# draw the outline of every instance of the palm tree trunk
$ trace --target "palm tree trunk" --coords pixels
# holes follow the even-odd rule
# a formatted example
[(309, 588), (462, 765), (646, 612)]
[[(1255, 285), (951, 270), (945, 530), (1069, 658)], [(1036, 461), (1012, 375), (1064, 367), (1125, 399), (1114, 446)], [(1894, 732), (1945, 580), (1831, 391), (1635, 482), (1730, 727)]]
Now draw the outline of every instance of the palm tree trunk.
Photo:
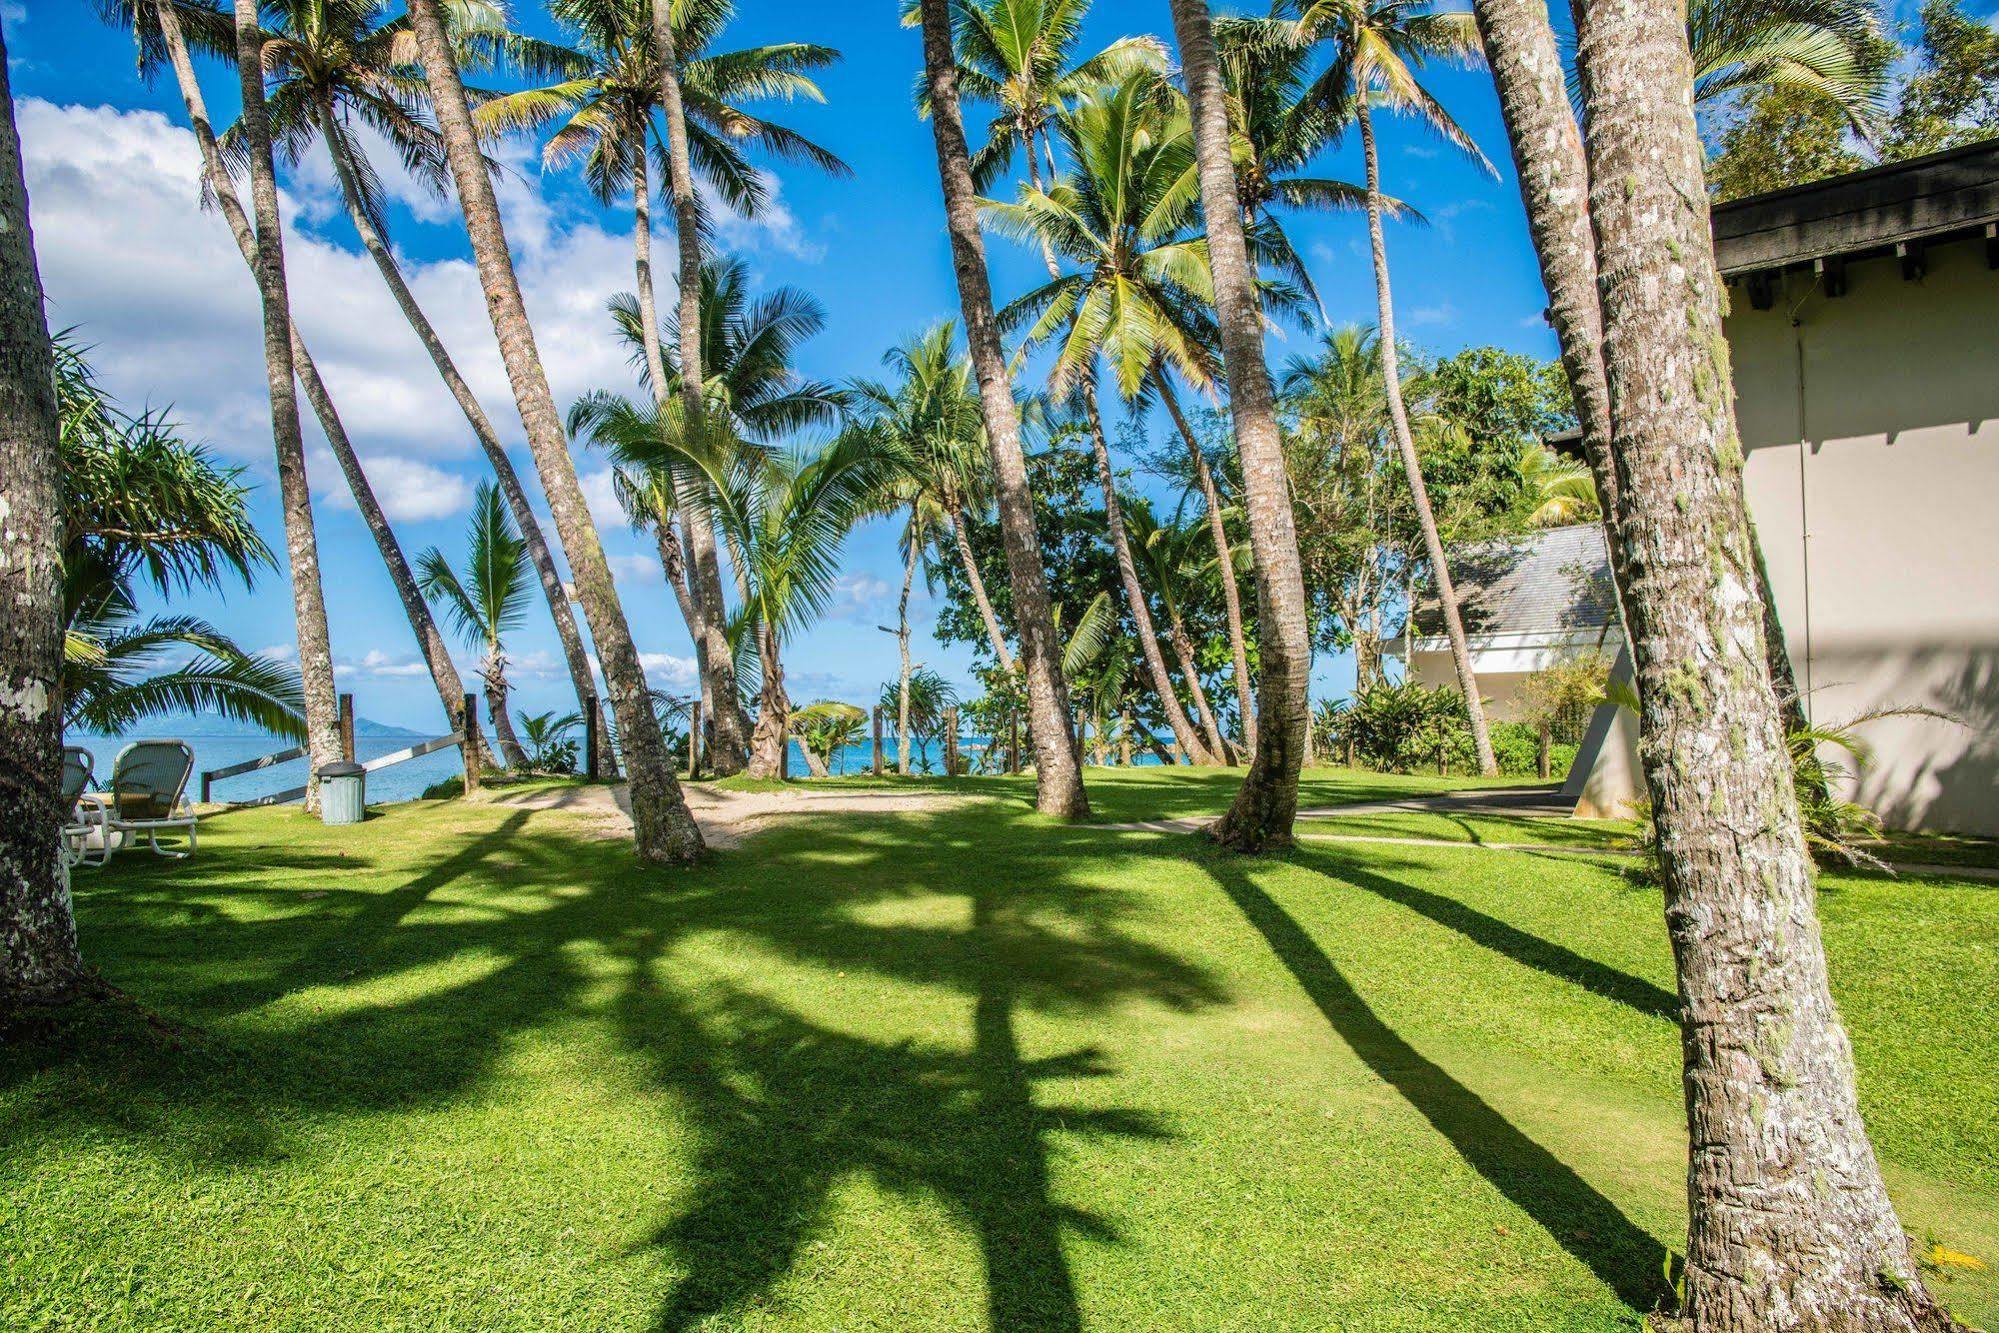
[(1238, 702), (1246, 748), (1253, 752), (1257, 745), (1257, 725), (1249, 672), (1239, 586), (1232, 550), (1221, 513), (1220, 497), (1207, 461), (1183, 414), (1176, 395), (1162, 367), (1155, 365), (1151, 373), (1163, 402), (1185, 444), (1202, 494), (1220, 571)]
[(637, 851), (645, 860), (692, 862), (700, 857), (704, 844), (673, 774), (638, 657), (535, 344), (493, 189), (479, 146), (439, 0), (411, 0), (410, 14), (440, 131), (443, 137), (495, 333), (536, 463), (596, 647), (625, 753)]
[(1393, 432), (1407, 475), (1413, 507), (1431, 565), (1457, 677), (1466, 706), (1480, 774), (1491, 777), (1498, 771), (1457, 598), (1408, 421), (1399, 375), (1399, 361), (1383, 229), (1378, 160), (1371, 113), (1365, 97), (1358, 100), (1358, 117), (1366, 169), (1367, 209), (1378, 309), (1378, 326), (1385, 391)]
[[(351, 222), (397, 304), (458, 405), (486, 457), (540, 581), (580, 708), (596, 691), (580, 633), (548, 543), (514, 467), (491, 422), (408, 286), (394, 255), (360, 204), (357, 163), (350, 156), (348, 139), (335, 133), (333, 108), (320, 107), (323, 131)], [(301, 348), (299, 352), (301, 380), (330, 438), (334, 435), (332, 406)], [(600, 762), (616, 777), (607, 717), (598, 710)], [(459, 704), (455, 694), (444, 699), (447, 715)], [(344, 468), (352, 451), (335, 448)], [(400, 559), (400, 551), (390, 563), (393, 577)], [(397, 577), (399, 595), (407, 577)], [(219, 199), (223, 191), (211, 181)]]
[[(666, 581), (673, 593), (684, 620), (690, 629), (702, 621), (701, 612), (688, 585), (684, 544), (669, 520), (655, 523), (654, 530), (657, 547)], [(713, 696), (706, 664), (704, 637), (697, 635), (692, 639), (696, 660), (696, 678), (704, 736), (700, 738), (699, 746), (704, 754), (712, 742)], [(697, 744), (690, 732), (690, 747)], [(695, 772), (690, 758), (690, 777)]]
[(1247, 852), (1290, 842), (1296, 813), (1298, 776), (1306, 753), (1311, 652), (1306, 601), (1289, 485), (1264, 351), (1262, 316), (1244, 233), (1231, 155), (1226, 98), (1206, 0), (1170, 0), (1191, 109), (1203, 212), (1216, 288), (1216, 304), (1258, 584), (1261, 679), (1258, 740), (1252, 764), (1233, 805), (1211, 833), (1223, 845)]
[(911, 775), (910, 728), (910, 684), (912, 669), (908, 604), (921, 550), (918, 538), (918, 517), (912, 508), (904, 577), (899, 598), (897, 635), (900, 660), (898, 691), (897, 763), (899, 773), (904, 776)]
[[(660, 106), (666, 129), (669, 171), (679, 259), (680, 364), (686, 428), (692, 439), (705, 439), (708, 430), (703, 351), (701, 344), (701, 253), (698, 202), (693, 181), (670, 0), (653, 0), (651, 7), (654, 50), (660, 73)], [(693, 562), (693, 590), (703, 609), (706, 650), (702, 658), (710, 675), (717, 773), (735, 772), (740, 767), (747, 720), (736, 696), (733, 655), (724, 632), (727, 616), (713, 526), (705, 507), (697, 502), (685, 507)], [(647, 319), (648, 338), (656, 338), (656, 320)], [(649, 248), (650, 225), (637, 228)], [(665, 390), (665, 378), (655, 378), (656, 392)], [(641, 285), (650, 287), (649, 261)]]
[[(439, 696), (447, 722), (461, 706), (463, 683), (404, 557), (300, 332), (293, 323), (288, 334), (297, 381), (316, 416), (362, 518), (378, 548)], [(200, 149), (204, 177), (254, 278), (258, 265), (256, 235), (222, 160), (176, 13), (172, 5), (157, 6), (162, 36)], [(474, 761), (482, 758), (480, 737), (471, 739)]]
[(1010, 673), (1015, 669), (1015, 660), (1007, 645), (983, 581), (966, 529), (966, 518), (961, 507), (954, 504), (949, 515), (955, 545), (971, 591), (997, 658), (1004, 670)]
[[(1612, 562), (1613, 590), (1623, 620), (1623, 595), (1631, 573), (1621, 565), (1620, 545), (1611, 529), (1616, 506), (1617, 481), (1609, 450), (1611, 433), (1604, 363), (1595, 243), (1584, 201), (1589, 191), (1588, 170), (1580, 134), (1566, 92), (1563, 65), (1545, 7), (1531, 0), (1476, 0), (1473, 7), (1511, 141), (1525, 209), (1550, 304), (1548, 310), (1575, 405), (1585, 459), (1597, 491)], [(1752, 519), (1750, 538), (1756, 549), (1759, 589), (1763, 599), (1766, 652), (1788, 730), (1803, 730), (1807, 718)]]
[(1072, 732), (1069, 699), (1054, 628), (1020, 438), (1018, 414), (996, 323), (958, 97), (948, 0), (920, 0), (925, 72), (932, 108), (931, 124), (969, 353), (978, 379), (988, 448), (993, 467), (1001, 537), (1007, 558), (1028, 695), (1030, 732), (1036, 755), (1037, 808), (1044, 814), (1071, 820), (1089, 813)]
[[(713, 735), (713, 770), (723, 776), (743, 770), (749, 723), (736, 692), (734, 654), (726, 633), (727, 615), (714, 530), (703, 487), (698, 481), (674, 482), (691, 558), (690, 602), (682, 602), (684, 617), (690, 603), (697, 614), (686, 622), (697, 651), (706, 723)], [(652, 259), (651, 190), (646, 154), (641, 150), (633, 162), (635, 279), (642, 327), (641, 343), (657, 409), (664, 415), (670, 400), (669, 377), (661, 339)], [(682, 336), (680, 349), (684, 409), (693, 434), (698, 437), (706, 423), (702, 352), (699, 346), (699, 231), (682, 231), (692, 235), (692, 296), (687, 285), (688, 246), (682, 245), (680, 309)]]
[(1179, 700), (1159, 644), (1159, 636), (1139, 580), (1118, 500), (1107, 442), (1102, 425), (1094, 375), (1081, 394), (1100, 485), (1104, 497), (1106, 523), (1118, 573), (1141, 652), (1170, 731), (1192, 764), (1204, 766), (1220, 762), (1202, 743)]
[(1852, 1051), (1829, 991), (1811, 859), (1804, 841), (1778, 705), (1762, 643), (1764, 623), (1745, 504), (1699, 137), (1692, 114), (1685, 26), (1679, 9), (1593, 1), (1579, 8), (1579, 61), (1590, 129), (1587, 145), (1617, 496), (1616, 528), (1632, 578), (1625, 591), (1642, 704), (1640, 754), (1654, 803), (1667, 918), (1683, 1003), (1684, 1086), (1692, 1139), (1688, 1178), (1687, 1312), (1699, 1333), (1745, 1330), (1925, 1330), (1957, 1327), (1930, 1297), (1886, 1189), (1858, 1107)]
[(1188, 681), (1195, 705), (1195, 710), (1211, 753), (1217, 757), (1231, 758), (1227, 744), (1221, 733), (1200, 679), (1189, 637), (1179, 614), (1176, 610), (1172, 615), (1168, 633), (1183, 675)]
[(509, 688), (504, 675), (505, 659), (499, 647), (494, 644), (481, 671), (488, 711), (492, 721), (498, 745), (505, 767), (516, 772), (525, 772), (528, 767), (527, 756), (517, 737), (510, 715), (508, 702)]
[(786, 778), (786, 741), (790, 702), (785, 686), (780, 654), (781, 646), (776, 634), (766, 626), (760, 625), (756, 629), (762, 678), (758, 715), (752, 735), (749, 763), (745, 771), (750, 778), (781, 779)]
[(249, 161), (257, 259), (255, 271), (261, 301), (265, 358), (279, 485), (286, 532), (310, 762), (305, 803), (309, 812), (318, 810), (317, 768), (340, 759), (341, 752), (331, 650), (295, 388), (291, 322), (275, 175), (263, 85), (257, 0), (234, 0), (236, 59), (243, 104), (241, 119)]
[(58, 1000), (83, 976), (60, 831), (68, 816), (61, 793), (63, 599), (62, 582), (63, 512), (53, 360), (30, 224), (28, 199), (8, 77), (4, 35), (0, 35), (0, 517), (0, 602), (8, 611), (0, 620), (0, 847), (0, 1003)]

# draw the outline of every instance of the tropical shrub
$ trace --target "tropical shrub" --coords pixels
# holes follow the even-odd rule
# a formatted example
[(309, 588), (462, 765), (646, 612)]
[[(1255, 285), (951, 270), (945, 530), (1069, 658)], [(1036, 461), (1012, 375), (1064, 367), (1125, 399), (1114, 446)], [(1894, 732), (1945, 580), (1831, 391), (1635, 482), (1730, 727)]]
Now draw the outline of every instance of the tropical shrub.
[[(940, 736), (945, 725), (947, 710), (958, 702), (955, 690), (936, 670), (920, 666), (911, 673), (909, 680), (909, 720), (912, 754), (919, 771), (928, 775), (935, 770), (935, 764), (927, 752), (928, 746)], [(899, 679), (884, 684), (879, 702), (886, 718), (893, 723), (900, 718)]]
[(581, 716), (574, 712), (558, 716), (554, 711), (534, 715), (522, 714), (520, 737), (530, 772), (564, 775), (576, 773), (578, 765), (578, 742), (574, 734), (581, 727)]
[(843, 755), (846, 748), (861, 743), (866, 730), (867, 713), (856, 705), (823, 699), (796, 711), (791, 718), (792, 734), (806, 753), (820, 768), (831, 769), (838, 765), (838, 771), (844, 773)]

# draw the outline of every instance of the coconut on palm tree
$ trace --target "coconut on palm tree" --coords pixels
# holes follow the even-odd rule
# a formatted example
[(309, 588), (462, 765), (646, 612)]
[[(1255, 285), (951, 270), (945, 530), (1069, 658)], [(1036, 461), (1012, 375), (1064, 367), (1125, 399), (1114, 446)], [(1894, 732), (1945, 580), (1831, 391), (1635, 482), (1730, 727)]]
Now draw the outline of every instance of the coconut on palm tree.
[(1470, 137), (1420, 81), (1417, 74), (1430, 62), (1474, 63), (1481, 60), (1476, 26), (1470, 13), (1436, 10), (1430, 0), (1299, 0), (1298, 28), (1302, 36), (1331, 45), (1330, 65), (1315, 79), (1307, 98), (1323, 115), (1351, 116), (1359, 129), (1366, 174), (1367, 212), (1376, 291), (1378, 326), (1391, 429), (1402, 456), (1417, 524), (1421, 530), (1482, 775), (1496, 774), (1497, 767), (1458, 601), (1425, 482), (1404, 399), (1385, 240), (1375, 117), (1377, 109), (1408, 116), (1490, 172), (1491, 167)]
[(464, 570), (457, 570), (437, 547), (427, 548), (417, 560), (423, 594), (443, 609), (465, 641), (482, 652), (479, 673), (503, 759), (509, 769), (524, 769), (528, 760), (514, 731), (508, 706), (505, 636), (523, 623), (530, 594), (531, 569), (525, 544), (494, 485), (482, 481), (475, 493), (467, 534)]
[(948, 0), (919, 0), (915, 21), (921, 23), (924, 66), (923, 96), (930, 113), (934, 147), (967, 343), (978, 383), (1000, 529), (1013, 595), (1036, 766), (1037, 808), (1044, 814), (1071, 820), (1089, 813), (1050, 608), (1046, 572), (1042, 566), (1021, 438), (1019, 412), (996, 320), (958, 94), (958, 77)]
[[(595, 690), (584, 646), (552, 552), (513, 465), (495, 429), (405, 279), (391, 245), (379, 179), (364, 150), (359, 131), (364, 127), (384, 138), (415, 181), (442, 193), (449, 187), (441, 140), (422, 114), (423, 79), (411, 69), (409, 21), (384, 0), (283, 0), (265, 6), (268, 107), (276, 151), (296, 163), (317, 139), (326, 147), (350, 222), (481, 446), (537, 573), (580, 706)], [(329, 441), (354, 486), (358, 506), (387, 563), (449, 713), (458, 703), (456, 677), (378, 504), (342, 431), (328, 426)], [(497, 4), (468, 2), (453, 11), (461, 40), (497, 45), (517, 63), (532, 61), (545, 46), (506, 30)], [(222, 139), (229, 150), (233, 132)]]
[[(698, 175), (730, 209), (753, 218), (767, 206), (771, 188), (742, 150), (747, 143), (780, 160), (801, 160), (839, 174), (847, 169), (836, 156), (798, 133), (753, 114), (747, 104), (770, 99), (824, 99), (810, 74), (839, 60), (837, 51), (805, 43), (778, 43), (722, 53), (710, 50), (735, 13), (728, 0), (707, 0), (680, 6), (670, 25), (656, 28), (651, 0), (558, 0), (550, 9), (572, 38), (568, 48), (535, 50), (531, 70), (555, 81), (485, 101), (476, 115), (488, 133), (555, 128), (543, 151), (544, 167), (579, 162), (591, 190), (605, 203), (628, 195), (633, 203), (637, 326), (648, 379), (657, 405), (681, 391), (689, 421), (703, 425), (706, 405), (693, 390), (710, 382), (700, 346), (685, 348), (683, 364), (693, 369), (692, 383), (669, 371), (660, 332), (651, 255), (654, 166), (662, 162), (675, 200), (681, 255), (680, 321), (701, 324), (700, 225), (692, 181)], [(686, 556), (698, 621), (689, 625), (701, 665), (705, 710), (715, 729), (713, 753), (723, 773), (740, 766), (746, 723), (729, 685), (735, 674), (725, 633), (726, 608), (714, 536), (703, 504), (684, 504)]]
[(644, 859), (691, 861), (699, 858), (704, 844), (675, 779), (652, 709), (652, 696), (587, 503), (538, 351), (456, 58), (442, 0), (411, 0), (410, 13), (418, 52), (473, 251), (490, 318), (523, 424), (601, 663), (626, 762), (637, 850)]

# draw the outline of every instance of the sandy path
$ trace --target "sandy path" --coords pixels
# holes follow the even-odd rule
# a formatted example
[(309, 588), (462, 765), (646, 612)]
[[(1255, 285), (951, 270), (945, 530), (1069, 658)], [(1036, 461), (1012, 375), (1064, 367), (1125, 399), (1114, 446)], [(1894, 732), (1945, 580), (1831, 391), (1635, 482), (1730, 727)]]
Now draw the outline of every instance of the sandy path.
[[(802, 787), (763, 792), (727, 791), (699, 785), (683, 785), (683, 792), (707, 843), (719, 847), (733, 847), (774, 819), (796, 815), (918, 812), (945, 808), (972, 798), (932, 792), (850, 791), (815, 792)], [(591, 822), (602, 836), (622, 839), (632, 836), (627, 786), (591, 785), (518, 791), (503, 788), (483, 790), (476, 799), (524, 809), (570, 811), (593, 817)]]

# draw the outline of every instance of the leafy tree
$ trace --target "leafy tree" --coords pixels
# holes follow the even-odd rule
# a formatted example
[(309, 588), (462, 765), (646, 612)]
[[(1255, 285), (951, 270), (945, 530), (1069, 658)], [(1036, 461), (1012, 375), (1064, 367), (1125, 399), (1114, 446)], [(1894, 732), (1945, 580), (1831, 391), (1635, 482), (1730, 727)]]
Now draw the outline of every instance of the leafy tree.
[(578, 746), (573, 733), (581, 727), (581, 714), (573, 713), (558, 716), (553, 710), (541, 714), (521, 714), (521, 732), (525, 753), (525, 767), (533, 773), (572, 774), (577, 768)]
[(1902, 88), (1898, 105), (1890, 119), (1883, 155), (1892, 161), (1999, 135), (1999, 35), (1988, 22), (1965, 14), (1960, 0), (1927, 0), (1920, 12), (1921, 34), (1918, 69)]
[(863, 709), (844, 702), (821, 700), (795, 711), (792, 716), (792, 730), (813, 777), (828, 776), (829, 766), (836, 763), (844, 774), (844, 755), (847, 748), (861, 743), (865, 733), (868, 715)]
[[(930, 774), (933, 762), (927, 753), (928, 747), (942, 734), (948, 709), (957, 703), (957, 693), (941, 674), (929, 667), (918, 667), (904, 677), (885, 683), (880, 694), (879, 707), (907, 718), (907, 736), (898, 735), (899, 750), (905, 742), (914, 753), (917, 771)], [(899, 759), (899, 769), (906, 775), (911, 771), (910, 764)]]

